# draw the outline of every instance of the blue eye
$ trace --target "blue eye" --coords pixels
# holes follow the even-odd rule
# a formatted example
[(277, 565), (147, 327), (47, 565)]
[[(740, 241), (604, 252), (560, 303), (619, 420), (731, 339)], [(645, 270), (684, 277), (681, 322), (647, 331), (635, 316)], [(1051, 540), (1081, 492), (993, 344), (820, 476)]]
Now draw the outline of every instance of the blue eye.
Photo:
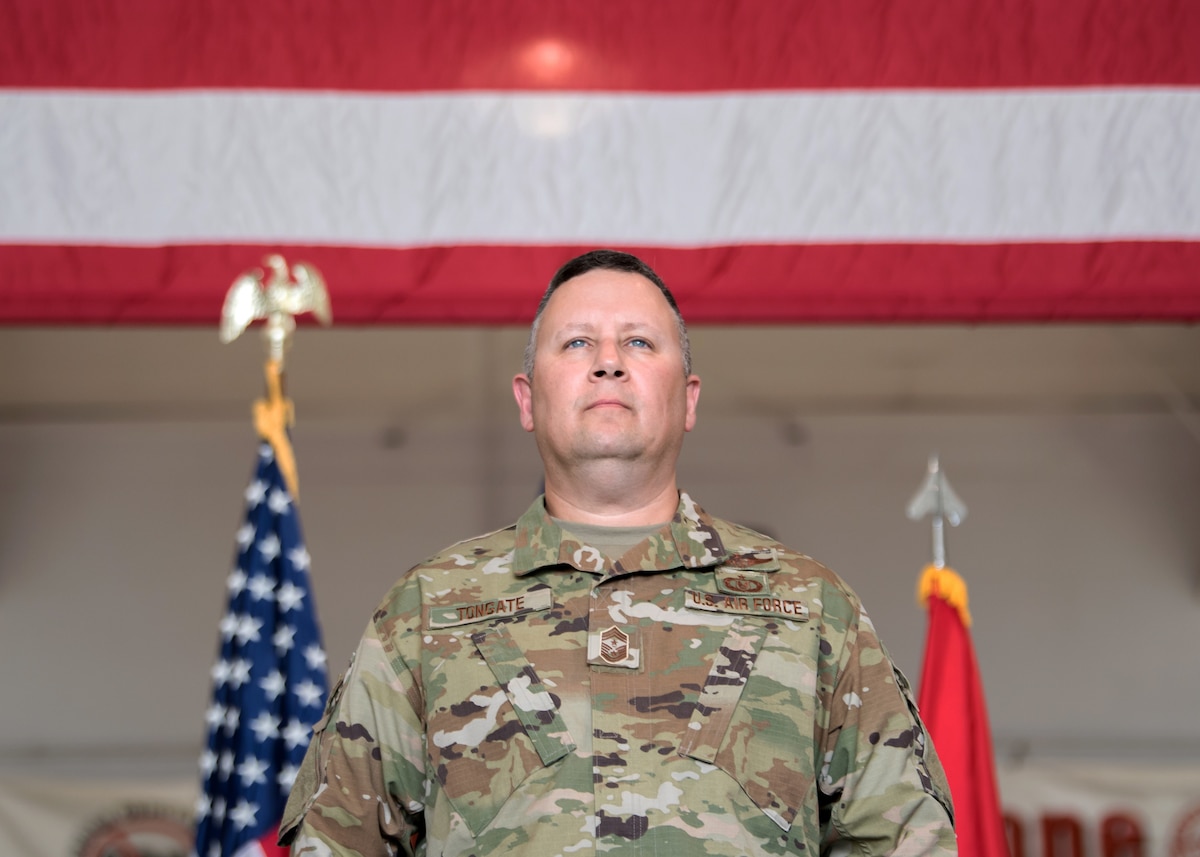
[(578, 338), (567, 341), (564, 346), (566, 348), (576, 348), (586, 346), (587, 342), (581, 338)]
[(634, 338), (629, 341), (629, 345), (640, 348), (648, 348), (652, 347), (651, 344), (648, 340), (641, 338)]

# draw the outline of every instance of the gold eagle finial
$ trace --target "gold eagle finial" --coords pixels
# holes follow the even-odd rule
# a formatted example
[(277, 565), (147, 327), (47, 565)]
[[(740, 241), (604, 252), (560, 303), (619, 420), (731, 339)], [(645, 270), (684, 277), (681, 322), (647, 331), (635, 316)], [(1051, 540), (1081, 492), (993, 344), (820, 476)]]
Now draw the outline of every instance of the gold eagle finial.
[(280, 254), (271, 254), (263, 260), (270, 273), (264, 282), (262, 270), (252, 268), (236, 278), (228, 291), (224, 304), (219, 336), (223, 343), (233, 342), (254, 319), (268, 319), (264, 331), (270, 358), (282, 364), (284, 351), (295, 328), (294, 316), (311, 310), (322, 325), (331, 325), (332, 318), (328, 293), (320, 272), (311, 264), (299, 262), (292, 266), (290, 279), (286, 260)]

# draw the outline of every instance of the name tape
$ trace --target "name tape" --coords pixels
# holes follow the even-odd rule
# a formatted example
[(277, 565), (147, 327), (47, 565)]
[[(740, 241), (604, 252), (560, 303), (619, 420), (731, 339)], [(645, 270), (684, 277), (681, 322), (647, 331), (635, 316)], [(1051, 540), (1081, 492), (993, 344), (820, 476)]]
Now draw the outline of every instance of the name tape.
[(454, 605), (429, 607), (427, 626), (431, 628), (445, 628), (498, 618), (503, 618), (538, 611), (550, 610), (554, 604), (551, 589), (543, 588), (512, 596)]
[(809, 612), (807, 605), (801, 601), (780, 598), (769, 595), (740, 595), (706, 592), (689, 589), (685, 591), (686, 607), (716, 612), (723, 612), (780, 617), (803, 621), (808, 618)]

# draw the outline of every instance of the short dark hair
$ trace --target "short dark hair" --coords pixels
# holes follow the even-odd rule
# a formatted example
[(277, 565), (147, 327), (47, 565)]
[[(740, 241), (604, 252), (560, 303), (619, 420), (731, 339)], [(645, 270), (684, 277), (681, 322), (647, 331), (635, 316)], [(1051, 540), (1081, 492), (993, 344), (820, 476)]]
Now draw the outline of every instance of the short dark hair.
[(537, 335), (544, 310), (554, 292), (567, 281), (594, 270), (609, 270), (637, 274), (648, 280), (662, 293), (675, 317), (683, 359), (685, 377), (691, 374), (691, 358), (690, 345), (685, 323), (675, 298), (658, 274), (640, 258), (625, 252), (608, 249), (596, 249), (578, 256), (564, 263), (553, 276), (539, 303), (531, 326), (529, 339), (525, 348), (523, 371), (528, 377), (533, 375)]

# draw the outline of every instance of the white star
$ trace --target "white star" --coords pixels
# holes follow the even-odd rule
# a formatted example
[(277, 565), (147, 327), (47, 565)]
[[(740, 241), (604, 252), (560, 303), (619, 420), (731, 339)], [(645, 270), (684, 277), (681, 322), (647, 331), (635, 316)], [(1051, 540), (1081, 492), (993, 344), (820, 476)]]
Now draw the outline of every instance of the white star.
[[(224, 751), (220, 756), (218, 767), (222, 779), (227, 779), (234, 767), (234, 754), (230, 751)], [(219, 810), (223, 815), (224, 809), (224, 805), (219, 803), (214, 806), (214, 814)]]
[(203, 791), (197, 799), (195, 806), (195, 811), (197, 822), (207, 817), (211, 811), (212, 807), (212, 800), (210, 795)]
[(224, 706), (214, 702), (207, 710), (205, 716), (206, 723), (210, 729), (214, 729), (223, 722), (226, 714), (226, 710)]
[(273, 643), (277, 651), (281, 655), (291, 649), (294, 645), (294, 637), (296, 630), (294, 626), (284, 625), (279, 628), (273, 637)]
[(286, 612), (296, 608), (301, 604), (305, 596), (304, 590), (288, 581), (279, 586), (276, 597), (279, 606), (282, 611)]
[(281, 549), (280, 541), (276, 535), (272, 533), (260, 541), (258, 548), (263, 558), (268, 562), (279, 556)]
[(267, 442), (263, 442), (259, 448), (259, 455), (262, 460), (269, 463), (274, 457), (273, 447)]
[(208, 852), (207, 857), (222, 857), (222, 853), (223, 847), (220, 839), (216, 838), (211, 843)]
[(240, 643), (244, 645), (248, 642), (252, 641), (257, 642), (260, 638), (260, 632), (264, 621), (255, 618), (247, 614), (241, 617), (235, 635)]
[(226, 712), (223, 727), (227, 734), (232, 734), (237, 728), (240, 718), (240, 710), (234, 707), (230, 707)]
[(268, 505), (272, 512), (282, 515), (286, 513), (291, 503), (291, 499), (286, 491), (276, 487), (270, 494), (268, 501)]
[(227, 682), (230, 674), (230, 666), (229, 662), (225, 660), (220, 660), (212, 667), (211, 676), (215, 684), (222, 685)]
[(255, 529), (253, 525), (249, 523), (244, 523), (237, 531), (235, 538), (241, 550), (245, 550), (250, 545), (253, 540)]
[(289, 763), (283, 766), (280, 770), (277, 777), (277, 782), (284, 791), (290, 791), (294, 784), (298, 771), (298, 767)]
[(224, 820), (226, 805), (225, 798), (218, 796), (213, 800), (212, 816), (214, 823), (219, 824)]
[(240, 568), (234, 568), (227, 577), (226, 586), (231, 596), (235, 596), (243, 591), (246, 584), (246, 573)]
[(238, 766), (237, 771), (242, 783), (243, 787), (248, 787), (254, 784), (266, 782), (265, 773), (267, 769), (266, 763), (256, 757), (248, 757), (242, 764)]
[(315, 643), (310, 645), (305, 649), (303, 654), (309, 668), (313, 670), (324, 670), (326, 663), (326, 655), (320, 645)]
[(295, 567), (299, 570), (308, 570), (310, 566), (311, 558), (305, 547), (301, 546), (292, 550), (287, 555)]
[(310, 728), (306, 726), (296, 719), (291, 719), (282, 734), (290, 750), (308, 743), (310, 735)]
[(200, 758), (199, 764), (201, 772), (204, 778), (207, 778), (215, 768), (217, 760), (216, 755), (212, 750), (206, 749)]
[(277, 738), (279, 735), (280, 720), (269, 713), (263, 710), (249, 725), (259, 742), (264, 742), (269, 738)]
[(224, 614), (219, 624), (220, 631), (225, 640), (230, 640), (238, 628), (239, 622), (239, 617), (231, 612)]
[(283, 691), (286, 685), (285, 679), (280, 671), (276, 669), (271, 672), (267, 677), (259, 681), (259, 685), (265, 692), (269, 700), (273, 702)]
[(267, 485), (259, 479), (248, 486), (245, 492), (245, 499), (251, 508), (255, 508), (262, 502), (266, 495)]
[(251, 663), (247, 659), (239, 658), (230, 665), (229, 678), (229, 683), (237, 690), (250, 679)]
[(319, 705), (323, 696), (323, 692), (315, 683), (310, 680), (306, 680), (296, 686), (294, 691), (301, 704), (305, 706)]
[(260, 573), (250, 579), (248, 587), (252, 596), (256, 601), (260, 601), (272, 598), (274, 591), (274, 582), (264, 574)]
[(255, 818), (258, 810), (258, 805), (249, 802), (243, 799), (237, 805), (230, 813), (229, 817), (236, 825), (239, 830), (247, 827), (255, 822)]

